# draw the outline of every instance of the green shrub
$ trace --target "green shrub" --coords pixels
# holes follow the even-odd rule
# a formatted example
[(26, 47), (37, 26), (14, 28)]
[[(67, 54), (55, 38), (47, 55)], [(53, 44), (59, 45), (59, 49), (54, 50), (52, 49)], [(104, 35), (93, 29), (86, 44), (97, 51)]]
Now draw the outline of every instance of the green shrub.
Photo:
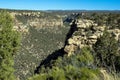
[(92, 65), (93, 65), (94, 59), (93, 61), (93, 57), (89, 50), (89, 48), (83, 48), (80, 53), (73, 55), (69, 57), (66, 55), (63, 56), (65, 57), (60, 57), (56, 60), (52, 61), (51, 64), (52, 68), (46, 67), (48, 68), (44, 68), (44, 67), (40, 69), (40, 74), (36, 75), (38, 76), (32, 76), (34, 77), (29, 79), (30, 80), (34, 80), (34, 78), (35, 77), (36, 77), (35, 79), (38, 80), (36, 79), (41, 80), (38, 78), (41, 78), (44, 74), (45, 79), (46, 78), (45, 80), (88, 80), (86, 79), (91, 80), (99, 80), (99, 71), (100, 70), (96, 69), (93, 68), (89, 66)]
[(80, 62), (86, 64), (84, 65), (88, 65), (93, 64), (94, 60), (93, 56), (90, 51), (89, 47), (84, 47), (80, 50), (82, 51), (76, 56), (77, 58)]
[(54, 67), (53, 68), (48, 70), (47, 72), (43, 73), (41, 73), (30, 78), (27, 80), (88, 80), (86, 79), (91, 80), (99, 80), (99, 74), (98, 76), (99, 72), (100, 71), (91, 69), (85, 67), (77, 68), (71, 65), (69, 65), (67, 66), (62, 67), (64, 68)]

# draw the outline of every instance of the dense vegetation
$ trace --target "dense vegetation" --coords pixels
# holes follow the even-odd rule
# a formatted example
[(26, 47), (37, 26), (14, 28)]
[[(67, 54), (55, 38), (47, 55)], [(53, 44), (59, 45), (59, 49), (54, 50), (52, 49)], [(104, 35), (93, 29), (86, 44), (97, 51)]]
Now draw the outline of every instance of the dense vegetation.
[(94, 48), (96, 55), (95, 53), (96, 57), (95, 55), (96, 60), (96, 64), (99, 66), (105, 67), (111, 70), (111, 69), (115, 71), (116, 71), (116, 68), (118, 71), (119, 67), (116, 67), (114, 66), (118, 64), (114, 64), (118, 61), (115, 59), (119, 56), (120, 56), (118, 53), (118, 43), (114, 37), (114, 36), (109, 33), (106, 31), (105, 31), (103, 35), (104, 36), (102, 36), (99, 38), (94, 46)]
[(14, 71), (15, 71), (13, 67), (14, 65), (14, 56), (16, 51), (17, 51), (20, 44), (20, 36), (18, 32), (12, 30), (13, 28), (13, 24), (12, 20), (13, 21), (10, 15), (5, 11), (1, 11), (0, 14), (0, 80), (16, 80), (14, 75)]
[[(95, 69), (93, 62), (94, 64), (94, 60), (89, 48), (88, 47), (84, 47), (83, 50), (82, 48), (80, 52), (79, 50), (76, 54), (69, 57), (66, 55), (63, 56), (65, 57), (60, 57), (56, 60), (55, 61), (51, 61), (51, 64), (46, 68), (44, 68), (44, 65), (40, 70), (40, 74), (38, 75), (33, 76), (35, 77), (28, 79), (31, 80), (88, 80), (86, 79), (93, 80), (99, 80), (100, 76), (99, 71), (96, 67)], [(52, 68), (49, 67), (51, 66)]]

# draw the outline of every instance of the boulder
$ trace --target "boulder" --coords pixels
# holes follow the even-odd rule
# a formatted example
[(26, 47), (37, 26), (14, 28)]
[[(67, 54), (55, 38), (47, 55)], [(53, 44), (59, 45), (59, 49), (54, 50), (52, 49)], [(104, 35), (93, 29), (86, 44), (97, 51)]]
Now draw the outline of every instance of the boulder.
[(77, 47), (78, 46), (72, 44), (70, 45), (66, 45), (64, 49), (64, 50), (68, 55), (69, 57), (71, 55), (76, 51)]

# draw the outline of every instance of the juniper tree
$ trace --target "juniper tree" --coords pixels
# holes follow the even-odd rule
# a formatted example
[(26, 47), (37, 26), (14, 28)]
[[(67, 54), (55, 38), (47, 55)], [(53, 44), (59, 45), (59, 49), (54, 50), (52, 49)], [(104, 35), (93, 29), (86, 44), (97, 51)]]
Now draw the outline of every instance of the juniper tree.
[(14, 67), (13, 69), (14, 64), (14, 60), (13, 56), (17, 49), (18, 49), (20, 42), (20, 36), (18, 32), (13, 30), (13, 20), (9, 13), (5, 11), (0, 11), (0, 80), (13, 80), (15, 79), (14, 74)]
[(115, 36), (112, 36), (108, 31), (107, 33), (106, 29), (103, 35), (103, 36), (100, 37), (97, 41), (94, 46), (94, 49), (96, 54), (95, 58), (97, 58), (96, 61), (99, 61), (97, 65), (103, 67), (110, 67), (108, 66), (113, 67), (111, 68), (115, 70), (115, 58), (117, 55), (118, 47), (117, 40), (113, 37)]

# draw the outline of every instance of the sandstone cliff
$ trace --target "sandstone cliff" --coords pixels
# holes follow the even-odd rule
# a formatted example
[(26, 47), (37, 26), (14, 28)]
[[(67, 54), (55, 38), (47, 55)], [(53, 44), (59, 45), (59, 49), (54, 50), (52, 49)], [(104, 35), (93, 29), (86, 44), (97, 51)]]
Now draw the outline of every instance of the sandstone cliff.
[(40, 12), (41, 11), (37, 12), (33, 12), (27, 11), (29, 12), (25, 11), (26, 12), (22, 11), (20, 12), (16, 11), (14, 12), (10, 12), (11, 15), (14, 19), (14, 30), (19, 30), (21, 32), (27, 32), (27, 34), (30, 26), (35, 28), (38, 29), (49, 28), (47, 27), (51, 28), (60, 27), (64, 27), (62, 17), (63, 19), (63, 16), (57, 15), (53, 15), (52, 13)]
[[(95, 44), (98, 38), (103, 35), (103, 31), (108, 27), (104, 25), (105, 26), (98, 26), (97, 23), (93, 22), (95, 21), (79, 18), (81, 19), (77, 19), (76, 18), (75, 23), (71, 23), (71, 25), (74, 24), (76, 24), (76, 26), (72, 26), (70, 27), (75, 27), (77, 28), (76, 31), (75, 30), (69, 39), (68, 38), (67, 44), (64, 48), (64, 50), (68, 55), (69, 56), (75, 52), (76, 50), (81, 48), (85, 46), (90, 46), (91, 48), (93, 44)], [(115, 35), (115, 39), (118, 40), (120, 35), (120, 30), (118, 29), (108, 29), (108, 33), (109, 32), (113, 35)]]

